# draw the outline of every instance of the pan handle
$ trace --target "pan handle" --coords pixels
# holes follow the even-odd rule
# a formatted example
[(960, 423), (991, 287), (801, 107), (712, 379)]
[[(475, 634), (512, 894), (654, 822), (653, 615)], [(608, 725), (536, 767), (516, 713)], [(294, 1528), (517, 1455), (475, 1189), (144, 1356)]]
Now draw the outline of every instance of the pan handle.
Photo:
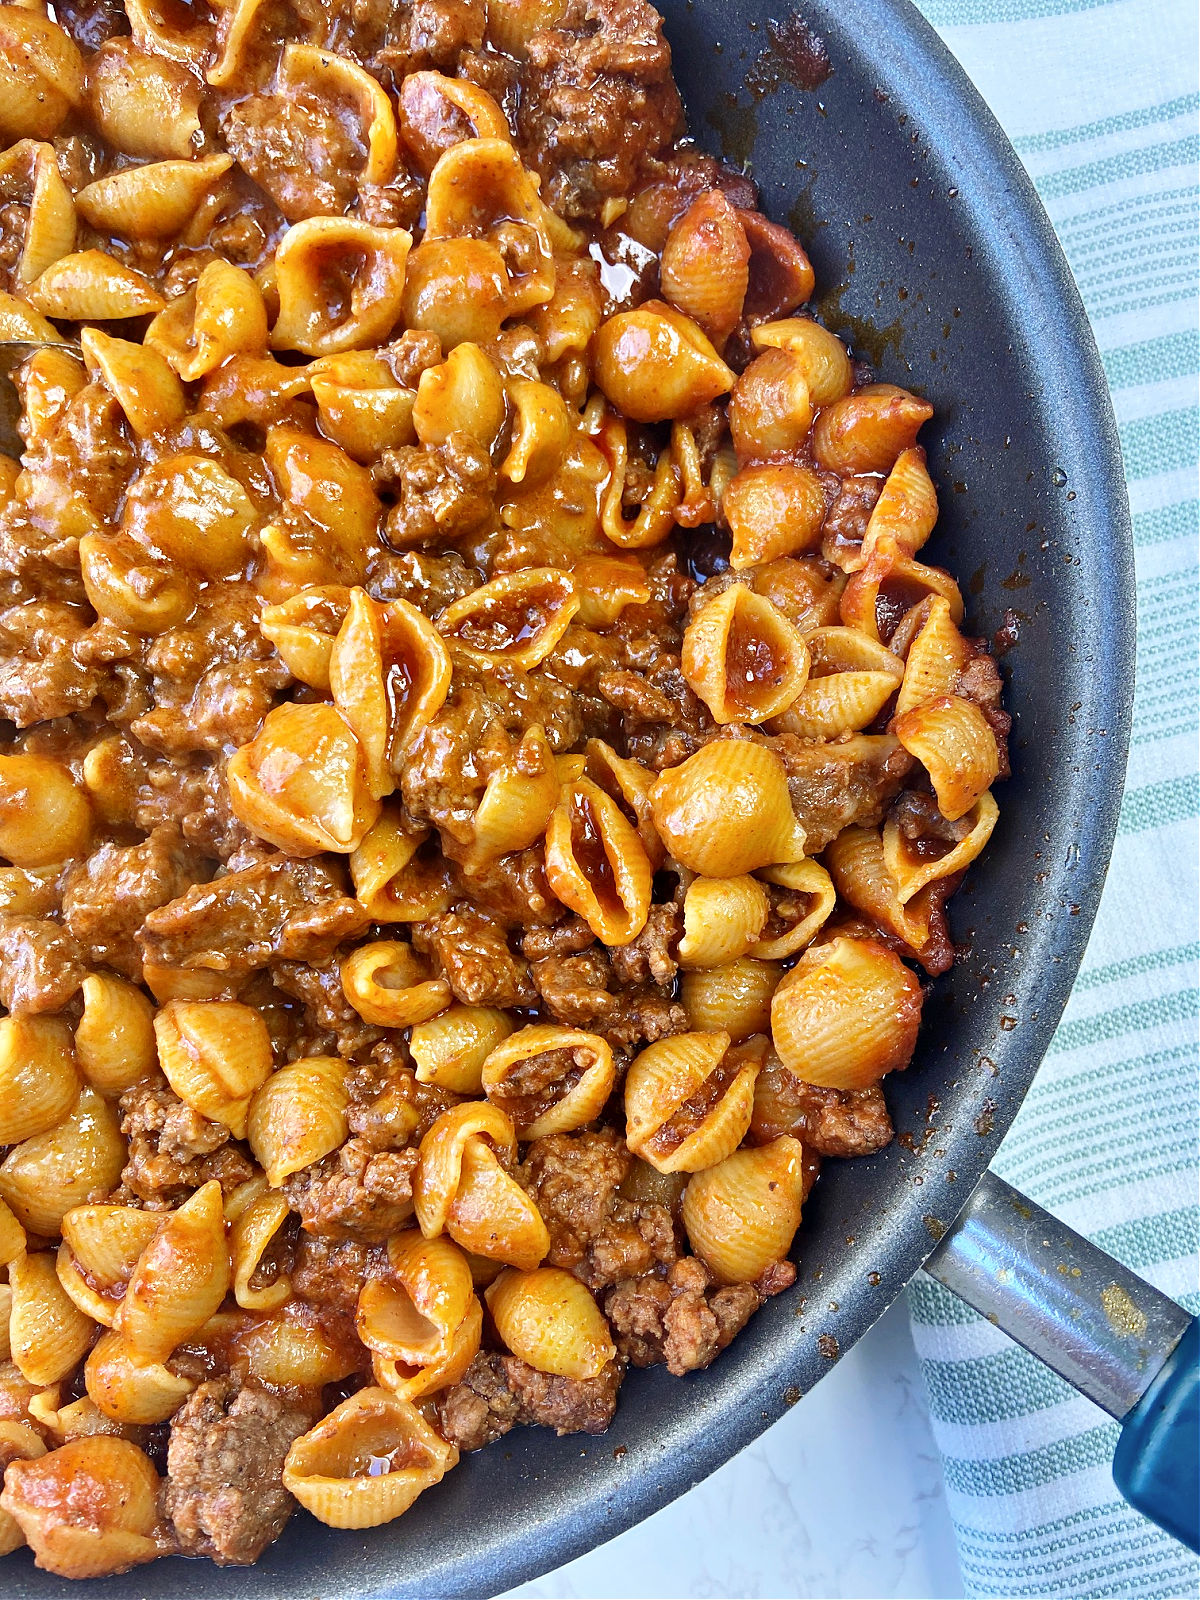
[(989, 1172), (927, 1262), (925, 1270), (1123, 1424), (1113, 1466), (1118, 1489), (1134, 1507), (1195, 1551), (1200, 1549), (1200, 1324), (1179, 1305)]

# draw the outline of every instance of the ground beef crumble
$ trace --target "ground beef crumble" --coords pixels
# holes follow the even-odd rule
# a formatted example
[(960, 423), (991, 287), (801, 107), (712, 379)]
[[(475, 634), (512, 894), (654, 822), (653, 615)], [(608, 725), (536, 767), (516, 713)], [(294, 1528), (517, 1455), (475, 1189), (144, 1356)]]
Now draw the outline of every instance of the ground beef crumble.
[(541, 1372), (516, 1357), (495, 1352), (479, 1352), (461, 1381), (437, 1397), (438, 1426), (443, 1437), (463, 1451), (475, 1451), (503, 1436), (519, 1423), (554, 1427), (559, 1436), (576, 1432), (603, 1433), (611, 1422), (624, 1369), (622, 1361), (610, 1361), (595, 1379), (571, 1379)]
[(206, 1555), (222, 1566), (251, 1564), (284, 1528), (295, 1501), (282, 1484), (283, 1461), (292, 1443), (312, 1425), (310, 1411), (252, 1382), (241, 1387), (234, 1379), (204, 1381), (188, 1398), (172, 1420), (168, 1448), (168, 1471), (163, 1493), (163, 1508), (172, 1525), (182, 1554)]

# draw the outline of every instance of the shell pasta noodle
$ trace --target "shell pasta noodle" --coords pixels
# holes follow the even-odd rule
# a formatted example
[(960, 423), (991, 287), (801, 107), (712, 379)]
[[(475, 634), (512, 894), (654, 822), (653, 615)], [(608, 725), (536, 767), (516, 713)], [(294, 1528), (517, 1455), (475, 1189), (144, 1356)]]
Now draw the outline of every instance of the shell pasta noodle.
[(513, 1426), (603, 1433), (633, 1367), (706, 1368), (771, 1296), (790, 1291), (805, 1249), (804, 1205), (823, 1161), (876, 1152), (891, 1140), (887, 1079), (918, 1055), (925, 988), (955, 960), (947, 904), (998, 825), (1009, 728), (998, 669), (939, 553), (937, 472), (919, 437), (933, 407), (869, 369), (814, 313), (814, 276), (801, 242), (762, 215), (754, 183), (690, 143), (659, 17), (646, 0), (457, 0), (453, 6), (159, 7), (137, 0), (67, 8), (0, 3), (0, 338), (36, 344), (16, 373), (24, 455), (0, 465), (0, 1551), (22, 1551), (59, 1577), (100, 1578), (173, 1554), (251, 1564), (301, 1506), (329, 1526), (358, 1531), (391, 1521)]

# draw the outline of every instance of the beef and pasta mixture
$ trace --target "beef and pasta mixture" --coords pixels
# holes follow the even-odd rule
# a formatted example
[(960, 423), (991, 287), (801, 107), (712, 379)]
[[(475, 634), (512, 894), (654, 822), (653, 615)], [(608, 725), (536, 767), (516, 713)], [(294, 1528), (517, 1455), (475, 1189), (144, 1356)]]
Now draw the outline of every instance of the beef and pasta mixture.
[(18, 370), (24, 456), (0, 461), (0, 1383), (0, 1543), (69, 1578), (113, 1573), (169, 1552), (253, 1562), (299, 1503), (328, 1524), (359, 1529), (393, 1519), (470, 1452), (522, 1425), (602, 1432), (630, 1367), (705, 1368), (796, 1271), (788, 1255), (821, 1160), (877, 1152), (893, 1135), (880, 1080), (910, 1062), (927, 978), (951, 964), (944, 905), (996, 823), (991, 787), (1007, 770), (999, 678), (949, 574), (921, 559), (938, 510), (918, 435), (931, 406), (873, 376), (809, 314), (814, 278), (802, 245), (758, 211), (753, 184), (688, 144), (660, 17), (641, 0), (64, 0), (51, 13), (32, 0), (0, 12), (0, 340), (34, 342)]

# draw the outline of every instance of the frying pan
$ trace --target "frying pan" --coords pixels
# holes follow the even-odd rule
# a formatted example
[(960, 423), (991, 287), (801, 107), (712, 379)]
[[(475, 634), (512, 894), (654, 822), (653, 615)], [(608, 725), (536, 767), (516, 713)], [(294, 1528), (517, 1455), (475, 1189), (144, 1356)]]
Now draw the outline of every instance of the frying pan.
[[(770, 44), (771, 0), (660, 0), (696, 141), (733, 162), (749, 161), (768, 214), (795, 227), (812, 251), (824, 318), (888, 379), (923, 391), (937, 410), (924, 435), (943, 510), (928, 558), (951, 568), (964, 584), (971, 630), (990, 635), (1013, 609), (1020, 641), (1006, 657), (1014, 777), (1000, 788), (1001, 825), (952, 906), (960, 962), (932, 987), (915, 1063), (886, 1085), (900, 1139), (871, 1159), (828, 1163), (804, 1215), (796, 1288), (771, 1300), (709, 1371), (674, 1380), (662, 1368), (630, 1373), (612, 1429), (599, 1439), (522, 1429), (463, 1463), (397, 1523), (365, 1533), (332, 1532), (300, 1515), (252, 1570), (170, 1560), (115, 1580), (69, 1586), (34, 1569), (24, 1553), (4, 1563), (4, 1590), (11, 1597), (149, 1595), (182, 1599), (488, 1595), (570, 1560), (661, 1508), (760, 1434), (873, 1324), (940, 1243), (934, 1270), (1037, 1348), (1122, 1416), (1184, 1332), (1184, 1313), (990, 1179), (952, 1230), (1019, 1106), (1068, 999), (1098, 902), (1120, 803), (1133, 688), (1134, 596), (1131, 541), (1117, 437), (1097, 353), (1073, 282), (1029, 180), (976, 92), (932, 31), (904, 0), (806, 0), (806, 19), (826, 43), (833, 75), (810, 91), (788, 78), (805, 64)], [(1148, 1319), (1142, 1340), (1121, 1340), (1097, 1309), (1102, 1285), (1118, 1284)], [(1077, 1286), (1075, 1306), (1053, 1302), (1054, 1282)], [(1078, 1279), (1053, 1270), (1067, 1251), (1082, 1270)], [(998, 1265), (1018, 1292), (999, 1288)]]

